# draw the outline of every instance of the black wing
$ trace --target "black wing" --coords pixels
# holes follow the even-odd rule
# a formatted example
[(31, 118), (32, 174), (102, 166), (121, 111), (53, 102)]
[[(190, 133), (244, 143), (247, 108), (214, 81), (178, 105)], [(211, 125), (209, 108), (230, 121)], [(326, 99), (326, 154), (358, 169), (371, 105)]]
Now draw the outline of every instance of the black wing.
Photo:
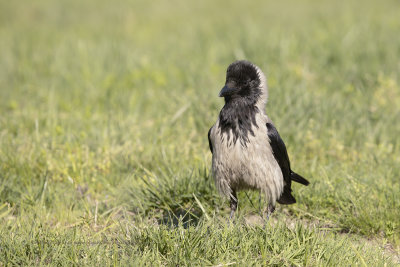
[(285, 184), (282, 194), (278, 200), (279, 204), (292, 204), (296, 202), (295, 198), (291, 194), (291, 174), (290, 163), (286, 147), (278, 132), (272, 123), (268, 123), (266, 124), (268, 131), (268, 135), (273, 154), (282, 172), (283, 177)]
[(212, 127), (211, 127), (208, 132), (208, 136), (209, 146), (211, 153), (213, 153), (213, 148), (210, 136), (211, 135), (211, 131)]
[(287, 183), (291, 181), (291, 173), (289, 157), (288, 156), (286, 147), (278, 132), (272, 123), (268, 123), (266, 124), (268, 131), (268, 135), (270, 142), (270, 143), (274, 156), (280, 167), (285, 181)]

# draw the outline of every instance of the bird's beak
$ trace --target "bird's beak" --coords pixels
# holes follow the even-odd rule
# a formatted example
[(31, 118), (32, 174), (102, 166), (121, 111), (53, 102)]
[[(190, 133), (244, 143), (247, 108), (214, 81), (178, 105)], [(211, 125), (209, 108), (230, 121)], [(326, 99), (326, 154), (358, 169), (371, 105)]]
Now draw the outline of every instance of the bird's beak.
[(223, 97), (228, 96), (232, 94), (237, 91), (236, 88), (229, 88), (229, 87), (225, 85), (222, 89), (219, 94), (219, 97)]

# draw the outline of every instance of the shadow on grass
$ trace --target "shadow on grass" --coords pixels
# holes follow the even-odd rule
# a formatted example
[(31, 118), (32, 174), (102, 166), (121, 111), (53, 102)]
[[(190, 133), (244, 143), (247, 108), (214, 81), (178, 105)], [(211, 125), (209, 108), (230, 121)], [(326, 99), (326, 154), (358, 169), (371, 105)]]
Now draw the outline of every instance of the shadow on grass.
[(163, 211), (163, 215), (162, 218), (157, 219), (158, 224), (167, 226), (173, 228), (180, 226), (182, 226), (186, 229), (191, 226), (197, 226), (201, 217), (202, 213), (201, 210), (192, 209), (190, 210), (186, 210), (182, 208), (178, 208), (172, 211), (170, 210), (166, 211), (168, 210)]

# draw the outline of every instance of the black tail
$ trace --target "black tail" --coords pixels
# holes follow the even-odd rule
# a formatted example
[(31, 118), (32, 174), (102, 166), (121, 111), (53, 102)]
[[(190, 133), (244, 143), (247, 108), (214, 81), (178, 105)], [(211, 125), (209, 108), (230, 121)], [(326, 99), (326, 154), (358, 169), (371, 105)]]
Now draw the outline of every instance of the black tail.
[(279, 199), (276, 201), (280, 204), (292, 204), (296, 203), (296, 201), (291, 192), (292, 191), (289, 185), (286, 185), (284, 188), (283, 192)]
[(304, 178), (298, 174), (294, 172), (291, 172), (291, 180), (304, 185), (306, 186), (309, 185), (309, 181)]

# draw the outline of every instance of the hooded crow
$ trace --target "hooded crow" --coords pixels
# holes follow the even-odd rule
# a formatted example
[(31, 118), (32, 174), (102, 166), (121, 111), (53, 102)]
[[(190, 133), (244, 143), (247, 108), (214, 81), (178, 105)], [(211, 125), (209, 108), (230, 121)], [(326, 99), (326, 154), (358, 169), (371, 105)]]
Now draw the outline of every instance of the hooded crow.
[(266, 195), (268, 202), (267, 218), (275, 209), (276, 202), (283, 204), (292, 204), (296, 202), (292, 194), (291, 183), (293, 181), (306, 185), (310, 184), (307, 180), (291, 170), (290, 162), (285, 145), (274, 125), (264, 111), (268, 96), (266, 77), (260, 68), (248, 61), (243, 60), (232, 63), (227, 69), (226, 82), (218, 96), (225, 98), (225, 104), (220, 113), (216, 123), (210, 129), (208, 133), (209, 146), (212, 153), (212, 170), (217, 189), (221, 194), (230, 198), (231, 219), (237, 208), (238, 201), (237, 196), (237, 191), (245, 189), (258, 190)]

